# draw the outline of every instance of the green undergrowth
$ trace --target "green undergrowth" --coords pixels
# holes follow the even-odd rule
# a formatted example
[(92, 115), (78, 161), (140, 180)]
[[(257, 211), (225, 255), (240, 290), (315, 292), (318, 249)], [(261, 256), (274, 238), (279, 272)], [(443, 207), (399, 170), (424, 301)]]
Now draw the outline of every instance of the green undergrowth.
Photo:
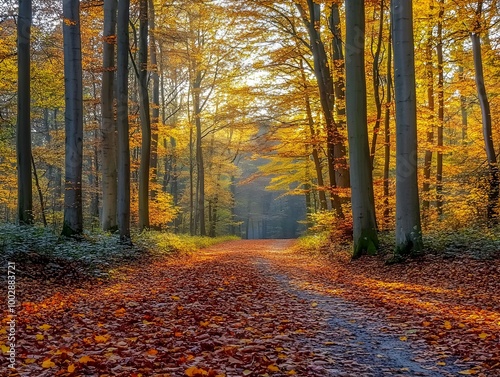
[(43, 279), (56, 280), (71, 275), (75, 278), (82, 278), (86, 276), (101, 277), (107, 277), (109, 271), (119, 266), (137, 262), (144, 262), (153, 258), (162, 257), (179, 253), (192, 253), (209, 246), (236, 238), (232, 237), (218, 237), (212, 238), (206, 237), (179, 235), (157, 231), (147, 231), (132, 235), (132, 245), (126, 245), (119, 243), (119, 235), (102, 232), (85, 233), (81, 239), (77, 240), (65, 238), (60, 236), (49, 229), (39, 227), (19, 226), (3, 223), (0, 227), (0, 263), (3, 267), (8, 261), (18, 263), (20, 274), (37, 279)]
[[(424, 253), (441, 257), (445, 259), (469, 257), (470, 258), (484, 260), (496, 258), (500, 258), (500, 227), (489, 228), (480, 226), (470, 226), (472, 227), (457, 229), (443, 229), (427, 230), (423, 235), (424, 249)], [(323, 231), (315, 234), (308, 234), (298, 239), (295, 245), (295, 251), (311, 254), (320, 254), (332, 256), (340, 256), (345, 257), (346, 254), (352, 254), (352, 242), (336, 242), (335, 238), (327, 231)], [(378, 233), (379, 243), (378, 255), (383, 258), (388, 258), (393, 255), (395, 247), (395, 235), (394, 231), (382, 231)]]

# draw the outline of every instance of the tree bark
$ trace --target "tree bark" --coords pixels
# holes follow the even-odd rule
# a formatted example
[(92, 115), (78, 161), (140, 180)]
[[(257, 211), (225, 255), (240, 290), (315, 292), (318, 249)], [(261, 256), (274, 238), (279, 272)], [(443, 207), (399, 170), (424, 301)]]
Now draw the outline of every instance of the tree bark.
[(423, 247), (421, 228), (417, 172), (417, 137), (415, 76), (413, 30), (412, 0), (391, 0), (392, 30), (394, 57), (396, 116), (396, 240), (395, 258), (409, 255), (415, 255), (422, 251)]
[(388, 51), (387, 62), (387, 97), (385, 106), (384, 129), (384, 159), (383, 182), (384, 208), (383, 217), (384, 215), (384, 223), (386, 230), (389, 226), (390, 222), (390, 214), (391, 208), (389, 204), (389, 184), (390, 162), (391, 132), (390, 128), (391, 108), (393, 98), (392, 91), (392, 40), (391, 31), (389, 31)]
[(63, 29), (64, 53), (65, 99), (65, 131), (66, 135), (65, 152), (65, 182), (64, 205), (64, 218), (62, 234), (69, 237), (79, 237), (83, 231), (82, 181), (83, 151), (83, 100), (82, 69), (80, 7), (79, 0), (63, 0)]
[(128, 73), (129, 33), (128, 29), (129, 21), (129, 10), (130, 0), (118, 0), (117, 37), (117, 116), (118, 142), (118, 192), (117, 215), (119, 233), (121, 242), (126, 243), (130, 243), (130, 158), (129, 135), (128, 104)]
[(16, 141), (18, 172), (18, 220), (20, 225), (31, 225), (34, 221), (33, 215), (31, 161), (31, 121), (30, 117), (31, 109), (30, 78), (30, 43), (32, 16), (32, 0), (19, 0), (19, 11), (17, 29), (18, 73), (17, 125)]
[(150, 161), (151, 175), (151, 181), (152, 185), (151, 189), (150, 198), (153, 203), (156, 199), (157, 193), (156, 185), (157, 181), (158, 159), (158, 133), (160, 109), (160, 102), (159, 89), (160, 85), (159, 74), (159, 69), (157, 61), (157, 53), (155, 29), (155, 17), (154, 0), (149, 0), (149, 28), (150, 50), (150, 59), (152, 74), (152, 80), (153, 84), (152, 91), (151, 129), (151, 157)]
[(101, 145), (102, 167), (102, 202), (101, 225), (103, 231), (115, 231), (117, 228), (117, 174), (116, 123), (114, 117), (114, 81), (116, 68), (115, 63), (116, 25), (117, 0), (104, 0), (103, 55), (103, 66), (101, 96)]
[(473, 32), (471, 34), (472, 48), (475, 72), (475, 78), (479, 101), (481, 109), (483, 134), (488, 164), (488, 171), (489, 175), (488, 180), (489, 184), (487, 210), (487, 218), (489, 225), (494, 225), (498, 223), (498, 213), (499, 185), (499, 176), (497, 160), (493, 143), (492, 126), (492, 121), (489, 101), (488, 100), (484, 80), (480, 35), (481, 27), (482, 1), (478, 1), (477, 9), (475, 14), (476, 18)]
[(381, 0), (380, 4), (379, 23), (376, 48), (373, 57), (372, 78), (376, 111), (376, 117), (371, 144), (370, 153), (370, 157), (372, 169), (374, 169), (374, 162), (376, 150), (378, 136), (380, 129), (382, 114), (382, 103), (383, 99), (380, 95), (380, 72), (381, 58), (380, 58), (382, 42), (384, 19), (384, 0)]
[(141, 231), (149, 227), (149, 174), (151, 154), (151, 122), (149, 106), (149, 99), (147, 79), (148, 74), (147, 70), (148, 44), (148, 0), (140, 0), (140, 6), (139, 47), (139, 78), (138, 76), (139, 85), (140, 119), (142, 135), (141, 142), (141, 156), (139, 172), (139, 230)]
[(437, 145), (436, 179), (436, 202), (437, 212), (440, 217), (443, 213), (443, 145), (444, 139), (443, 135), (444, 127), (444, 70), (443, 63), (444, 65), (443, 50), (443, 22), (442, 22), (444, 14), (444, 0), (439, 0), (439, 7), (437, 29), (437, 55), (438, 81), (437, 85), (438, 97), (438, 112)]
[[(432, 30), (432, 26), (429, 26), (429, 29), (427, 33), (426, 56), (426, 64), (427, 96), (429, 116), (429, 128), (427, 131), (427, 146), (424, 159), (424, 179), (422, 187), (422, 192), (423, 198), (422, 207), (424, 219), (427, 217), (430, 206), (430, 202), (429, 198), (430, 194), (431, 165), (432, 161), (432, 149), (434, 141), (435, 112), (434, 87), (433, 53), (432, 55), (434, 40)], [(431, 11), (429, 16), (429, 20), (433, 20), (433, 16), (432, 12), (433, 8), (431, 4)]]
[[(346, 67), (346, 98), (347, 124), (349, 144), (349, 151), (351, 195), (353, 226), (353, 258), (358, 258), (364, 254), (372, 255), (376, 253), (378, 246), (377, 228), (376, 224), (372, 172), (367, 127), (367, 109), (364, 47), (365, 25), (365, 11), (364, 0), (346, 0), (346, 45), (357, 46), (348, 50), (346, 56), (349, 63)], [(359, 40), (364, 43), (358, 45)]]

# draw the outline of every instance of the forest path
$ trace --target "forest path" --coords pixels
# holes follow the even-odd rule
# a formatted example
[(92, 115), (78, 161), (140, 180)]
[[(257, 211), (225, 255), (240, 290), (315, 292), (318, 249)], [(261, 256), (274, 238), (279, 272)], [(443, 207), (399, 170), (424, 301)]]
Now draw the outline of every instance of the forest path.
[(446, 346), (429, 348), (424, 340), (414, 336), (418, 331), (407, 324), (391, 323), (390, 311), (363, 305), (344, 293), (357, 288), (336, 279), (334, 275), (344, 273), (332, 267), (325, 270), (323, 261), (290, 252), (293, 240), (240, 240), (217, 245), (188, 256), (164, 259), (147, 264), (128, 267), (116, 272), (112, 282), (65, 293), (57, 293), (41, 302), (25, 304), (18, 314), (18, 371), (2, 375), (41, 376), (154, 376), (158, 377), (205, 376), (233, 377), (250, 376), (406, 376), (457, 376), (459, 371), (482, 376), (496, 376), (456, 363)]

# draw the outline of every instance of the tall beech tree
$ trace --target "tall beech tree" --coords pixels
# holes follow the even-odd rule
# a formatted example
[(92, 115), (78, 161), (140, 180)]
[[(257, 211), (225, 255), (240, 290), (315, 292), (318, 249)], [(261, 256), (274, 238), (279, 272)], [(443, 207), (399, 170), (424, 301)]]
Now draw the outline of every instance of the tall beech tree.
[(149, 227), (149, 182), (150, 170), (151, 148), (151, 121), (149, 105), (148, 82), (148, 0), (141, 0), (139, 4), (140, 10), (139, 17), (140, 21), (139, 30), (139, 64), (138, 71), (140, 111), (140, 120), (142, 133), (141, 144), (141, 156), (139, 174), (139, 228), (141, 231)]
[(117, 107), (118, 151), (118, 172), (117, 213), (118, 227), (120, 235), (120, 240), (125, 243), (130, 242), (130, 156), (129, 133), (128, 104), (128, 76), (129, 34), (128, 25), (129, 27), (130, 0), (118, 0), (117, 39)]
[(114, 117), (114, 79), (116, 71), (115, 62), (116, 24), (117, 0), (104, 0), (103, 55), (103, 65), (101, 99), (101, 131), (102, 177), (101, 183), (102, 191), (102, 202), (101, 225), (102, 229), (106, 231), (112, 231), (117, 229), (117, 172), (116, 125)]
[(487, 215), (488, 223), (493, 224), (498, 223), (498, 200), (500, 195), (499, 186), (499, 176), (497, 160), (493, 142), (492, 121), (490, 105), (486, 91), (484, 77), (480, 35), (482, 28), (483, 0), (479, 0), (477, 5), (473, 27), (470, 34), (472, 45), (472, 49), (475, 72), (475, 79), (479, 101), (481, 109), (483, 135), (488, 165), (488, 179), (489, 187), (488, 194)]
[(395, 255), (397, 258), (420, 253), (423, 247), (421, 227), (417, 172), (417, 132), (415, 74), (413, 28), (412, 0), (391, 0), (392, 34), (394, 57), (394, 81), (396, 112), (396, 243)]
[(32, 0), (19, 0), (19, 11), (17, 27), (18, 84), (16, 145), (17, 153), (18, 177), (17, 181), (18, 195), (18, 220), (20, 224), (25, 225), (33, 224), (31, 161), (32, 157), (31, 144), (31, 99), (30, 76), (30, 46), (32, 15)]
[(348, 63), (346, 67), (346, 102), (349, 149), (350, 174), (353, 227), (353, 258), (357, 258), (364, 254), (374, 254), (378, 246), (377, 227), (376, 223), (371, 162), (367, 128), (367, 109), (364, 49), (365, 23), (365, 13), (364, 0), (346, 0), (346, 58)]
[(78, 236), (82, 234), (83, 230), (82, 174), (83, 158), (83, 94), (82, 71), (81, 35), (80, 12), (80, 0), (63, 0), (63, 29), (64, 51), (65, 109), (65, 132), (66, 136), (65, 151), (65, 181), (64, 204), (64, 218), (62, 234), (66, 236)]

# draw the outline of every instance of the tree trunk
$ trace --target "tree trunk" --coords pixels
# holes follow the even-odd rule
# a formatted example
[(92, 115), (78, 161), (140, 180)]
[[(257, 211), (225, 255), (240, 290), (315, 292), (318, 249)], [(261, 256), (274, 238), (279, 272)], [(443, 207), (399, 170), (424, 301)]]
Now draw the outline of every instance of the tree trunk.
[(158, 158), (158, 136), (159, 116), (160, 106), (159, 89), (160, 85), (157, 58), (157, 54), (155, 30), (155, 17), (154, 0), (149, 0), (149, 28), (150, 50), (150, 56), (153, 86), (152, 91), (151, 129), (151, 157), (150, 161), (151, 175), (151, 182), (152, 184), (150, 196), (151, 201), (155, 201), (157, 194), (156, 184), (157, 182)]
[(33, 156), (34, 155), (31, 155), (31, 159), (33, 171), (33, 175), (35, 180), (35, 184), (37, 189), (38, 194), (40, 203), (40, 208), (42, 219), (42, 220), (44, 227), (47, 227), (47, 223), (45, 211), (46, 211), (42, 190), (40, 186), (39, 180), (35, 163)]
[(320, 203), (320, 209), (325, 212), (328, 209), (326, 196), (325, 191), (325, 187), (321, 163), (319, 156), (320, 145), (317, 140), (318, 134), (315, 129), (314, 124), (314, 119), (313, 119), (308, 90), (305, 73), (303, 65), (303, 61), (301, 59), (300, 64), (301, 72), (301, 76), (303, 83), (304, 89), (306, 113), (307, 115), (310, 132), (310, 136), (312, 140), (312, 155), (314, 163), (318, 185), (318, 192)]
[(488, 164), (489, 175), (488, 179), (489, 185), (487, 211), (487, 220), (490, 225), (494, 225), (498, 223), (498, 213), (499, 185), (499, 175), (496, 155), (494, 148), (492, 130), (492, 123), (490, 107), (484, 82), (483, 65), (482, 61), (480, 35), (481, 27), (482, 5), (483, 1), (478, 1), (474, 30), (471, 35), (472, 48), (475, 72), (475, 78), (479, 101), (481, 109), (482, 118), (483, 134)]
[(421, 228), (417, 172), (417, 138), (416, 103), (413, 30), (412, 0), (391, 0), (392, 30), (394, 57), (396, 116), (396, 242), (395, 258), (408, 255), (414, 255), (422, 251), (423, 247)]
[(443, 55), (443, 22), (442, 22), (444, 14), (444, 0), (439, 0), (439, 8), (437, 28), (437, 38), (438, 42), (437, 47), (437, 54), (438, 82), (437, 86), (438, 96), (438, 122), (439, 120), (437, 131), (438, 132), (437, 139), (437, 151), (436, 174), (436, 200), (437, 212), (440, 217), (443, 213), (443, 150), (444, 112), (444, 73), (443, 66), (444, 62)]
[(200, 235), (205, 237), (206, 233), (205, 210), (205, 174), (203, 154), (202, 141), (201, 116), (201, 112), (200, 95), (202, 75), (199, 71), (193, 84), (193, 106), (196, 131), (196, 146), (195, 150), (197, 166), (198, 192), (197, 200), (198, 208), (197, 215), (199, 223)]
[(129, 8), (130, 0), (118, 0), (117, 37), (117, 116), (118, 142), (118, 191), (117, 216), (119, 233), (121, 242), (130, 243), (130, 158), (129, 135), (128, 106), (128, 65), (129, 33), (128, 29), (129, 21)]
[(31, 161), (31, 126), (30, 121), (31, 105), (30, 82), (30, 43), (32, 16), (32, 0), (19, 0), (19, 11), (17, 29), (18, 71), (18, 90), (17, 113), (17, 124), (16, 141), (18, 172), (18, 220), (20, 225), (31, 225), (34, 221), (33, 217)]
[(380, 95), (380, 67), (381, 63), (380, 58), (382, 42), (384, 19), (384, 0), (381, 0), (380, 4), (379, 23), (376, 48), (373, 57), (372, 78), (376, 111), (376, 120), (373, 129), (373, 134), (371, 143), (370, 154), (371, 164), (373, 170), (378, 136), (380, 129), (382, 114), (382, 99)]
[(114, 94), (115, 61), (116, 25), (117, 0), (104, 0), (104, 19), (103, 42), (103, 66), (101, 96), (101, 145), (102, 167), (102, 203), (101, 226), (103, 231), (115, 231), (117, 228), (117, 172), (116, 160), (117, 156), (116, 141), (116, 123), (114, 117), (114, 108), (113, 104)]
[(391, 208), (389, 204), (389, 184), (390, 162), (391, 131), (390, 127), (391, 107), (393, 98), (392, 93), (392, 54), (391, 31), (389, 31), (387, 66), (387, 98), (385, 106), (384, 131), (384, 159), (383, 182), (384, 208), (384, 223), (386, 230), (389, 226), (390, 222), (390, 214)]
[(64, 205), (64, 218), (62, 234), (66, 236), (80, 236), (83, 231), (82, 181), (83, 151), (83, 97), (82, 74), (82, 65), (80, 21), (80, 5), (79, 0), (63, 0), (63, 9), (64, 72), (65, 78), (65, 132), (66, 136), (65, 151), (65, 182)]
[[(466, 96), (461, 93), (460, 96), (461, 111), (462, 129), (462, 145), (466, 145), (467, 143), (468, 131), (468, 115), (467, 106), (468, 108), (467, 101), (468, 103)], [(462, 65), (460, 64), (458, 68), (460, 82), (463, 83), (465, 80), (464, 73), (464, 69)]]
[(141, 142), (141, 156), (139, 172), (139, 230), (141, 231), (149, 227), (149, 174), (151, 154), (151, 121), (149, 107), (149, 99), (147, 79), (148, 74), (147, 69), (148, 45), (148, 0), (140, 0), (140, 6), (139, 47), (139, 90), (140, 112), (140, 118), (142, 135)]
[[(353, 258), (357, 258), (365, 254), (372, 255), (376, 253), (378, 246), (377, 228), (376, 224), (374, 200), (372, 172), (367, 127), (367, 107), (364, 50), (364, 44), (359, 44), (357, 49), (348, 49), (347, 56), (349, 63), (346, 67), (346, 98), (347, 124), (349, 144), (349, 151), (351, 195), (353, 226)], [(365, 28), (365, 13), (364, 0), (346, 0), (346, 45), (355, 46), (360, 40), (364, 42)]]
[[(424, 219), (427, 217), (430, 206), (430, 202), (429, 198), (430, 194), (431, 165), (432, 161), (432, 149), (434, 141), (435, 110), (434, 93), (434, 80), (433, 59), (432, 55), (434, 38), (432, 32), (432, 26), (429, 26), (429, 29), (427, 33), (426, 58), (426, 63), (427, 95), (429, 117), (429, 125), (430, 129), (427, 130), (427, 146), (424, 159), (424, 179), (422, 189), (422, 194), (423, 198), (422, 207)], [(431, 11), (429, 17), (430, 22), (433, 18), (432, 12), (433, 8), (431, 4)]]

